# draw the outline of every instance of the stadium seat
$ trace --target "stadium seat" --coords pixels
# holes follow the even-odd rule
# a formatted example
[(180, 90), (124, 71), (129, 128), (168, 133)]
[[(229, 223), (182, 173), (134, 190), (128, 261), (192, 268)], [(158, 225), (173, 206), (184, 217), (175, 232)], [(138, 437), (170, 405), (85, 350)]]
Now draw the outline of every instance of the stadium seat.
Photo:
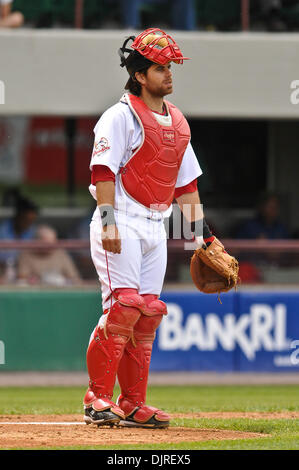
[(175, 29), (191, 30), (195, 29), (195, 19), (194, 4), (195, 0), (124, 0), (120, 0), (119, 5), (121, 6), (122, 18), (122, 22), (125, 27), (137, 29), (143, 27), (149, 24), (165, 28), (165, 26)]
[(299, 24), (299, 1), (297, 4), (291, 7), (282, 8), (281, 10), (281, 14), (283, 18), (289, 25), (298, 26)]
[(240, 0), (227, 0), (224, 2), (219, 2), (219, 0), (196, 0), (197, 18), (198, 26), (204, 25), (206, 26), (210, 25), (214, 25), (220, 27), (224, 27), (229, 26), (233, 24), (240, 24)]
[[(74, 24), (75, 20), (75, 0), (49, 0), (51, 4), (51, 8), (54, 20), (67, 23)], [(98, 18), (103, 12), (105, 4), (105, 0), (85, 0), (83, 12), (84, 22), (91, 20), (94, 18)]]
[[(14, 0), (13, 6), (13, 10), (22, 12), (26, 21), (38, 23), (42, 17), (48, 16), (48, 22), (47, 26), (49, 26), (56, 21), (73, 25), (75, 21), (75, 0)], [(99, 17), (103, 12), (104, 4), (104, 0), (85, 0), (84, 5), (84, 22), (96, 17)]]
[(91, 21), (91, 23), (93, 19), (98, 19), (103, 17), (104, 15), (105, 8), (106, 4), (105, 0), (88, 0), (84, 2), (84, 21), (87, 22)]
[[(75, 1), (73, 0), (50, 0), (51, 2), (51, 9), (54, 20), (59, 21), (70, 23), (74, 24), (75, 18)], [(89, 2), (85, 2), (83, 3), (87, 3)]]
[(38, 0), (40, 1), (32, 0), (14, 0), (13, 5), (13, 11), (18, 11), (22, 12), (25, 18), (25, 21), (38, 21), (40, 17), (51, 12), (51, 0)]
[[(156, 14), (159, 18), (164, 16), (163, 5), (167, 0), (120, 0), (117, 2), (121, 13), (122, 23), (124, 27), (137, 29), (141, 27), (141, 18), (142, 14), (154, 16)], [(109, 0), (108, 0), (108, 3), (116, 3)]]

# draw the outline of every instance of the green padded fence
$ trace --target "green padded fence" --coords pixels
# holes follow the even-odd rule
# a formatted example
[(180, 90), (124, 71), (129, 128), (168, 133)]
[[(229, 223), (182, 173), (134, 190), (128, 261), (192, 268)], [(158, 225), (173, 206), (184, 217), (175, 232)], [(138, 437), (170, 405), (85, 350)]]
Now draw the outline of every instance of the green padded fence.
[(281, 9), (281, 14), (284, 19), (288, 22), (293, 25), (298, 25), (299, 23), (299, 3), (289, 8), (285, 8)]
[(22, 12), (24, 16), (26, 21), (36, 21), (43, 15), (51, 12), (51, 0), (14, 0), (13, 5), (13, 10)]
[[(85, 356), (90, 334), (97, 323), (102, 312), (101, 307), (101, 297), (100, 292), (94, 291), (38, 291), (34, 292), (0, 292), (0, 342), (1, 346), (0, 369), (0, 381), (1, 379), (1, 371), (47, 370), (51, 371), (68, 370), (86, 370)], [(2, 363), (4, 355), (5, 364)]]
[[(75, 19), (75, 0), (49, 0), (51, 3), (51, 10), (54, 18), (57, 20), (65, 21), (70, 23), (74, 23)], [(84, 4), (83, 13), (84, 20), (89, 20), (93, 17), (95, 18), (103, 15), (105, 3), (103, 0), (85, 0)]]
[(237, 22), (240, 23), (240, 7), (241, 3), (240, 0), (228, 0), (221, 2), (218, 0), (196, 0), (195, 4), (197, 11), (197, 19), (198, 23), (206, 25), (210, 24), (217, 25), (222, 25), (229, 24), (233, 22)]
[[(37, 21), (44, 15), (51, 15), (52, 20), (66, 22), (72, 24), (75, 22), (75, 0), (14, 0), (13, 6), (13, 10), (22, 12), (26, 21)], [(103, 16), (106, 4), (104, 0), (86, 0), (84, 3), (83, 15), (85, 20), (90, 20), (97, 17)]]

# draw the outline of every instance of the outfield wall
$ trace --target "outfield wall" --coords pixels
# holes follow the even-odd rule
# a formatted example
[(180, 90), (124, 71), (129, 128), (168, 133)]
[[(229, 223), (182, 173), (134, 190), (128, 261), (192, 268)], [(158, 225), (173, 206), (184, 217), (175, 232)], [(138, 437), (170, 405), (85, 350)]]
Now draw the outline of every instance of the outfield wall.
[(168, 304), (168, 315), (163, 321), (159, 329), (154, 349), (152, 368), (156, 371), (182, 370), (189, 371), (248, 372), (287, 372), (299, 370), (299, 294), (295, 291), (273, 291), (239, 290), (222, 295), (219, 303), (217, 295), (207, 295), (196, 292), (184, 292), (164, 293), (162, 299)]
[[(240, 290), (221, 295), (221, 305), (215, 295), (204, 295), (196, 291), (164, 292), (161, 298), (167, 303), (169, 313), (160, 326), (154, 346), (151, 367), (151, 371), (169, 371), (266, 372), (299, 372), (299, 293), (295, 291)], [(90, 335), (101, 313), (101, 300), (99, 291), (77, 291), (0, 292), (0, 380), (2, 371), (47, 370), (51, 371), (68, 370), (86, 370), (85, 361), (85, 354)]]
[[(175, 89), (172, 99), (188, 117), (282, 118), (299, 119), (299, 85), (298, 64), (299, 34), (241, 33), (173, 32), (185, 55), (193, 60), (186, 61), (183, 67), (173, 64)], [(135, 32), (106, 30), (97, 31), (20, 29), (15, 31), (0, 31), (0, 92), (5, 93), (5, 101), (0, 107), (0, 115), (66, 115), (71, 116), (98, 115), (120, 98), (128, 73), (119, 67), (118, 50), (125, 38)]]

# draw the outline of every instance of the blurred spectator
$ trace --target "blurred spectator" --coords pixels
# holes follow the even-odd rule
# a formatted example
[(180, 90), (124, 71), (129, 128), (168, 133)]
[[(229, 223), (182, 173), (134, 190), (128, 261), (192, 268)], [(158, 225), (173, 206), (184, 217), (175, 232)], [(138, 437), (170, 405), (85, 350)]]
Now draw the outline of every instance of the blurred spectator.
[[(295, 29), (298, 24), (299, 0), (249, 0), (250, 26), (251, 30), (266, 30), (274, 32), (279, 32), (288, 31), (294, 27)], [(219, 0), (196, 0), (198, 22), (200, 27), (204, 26), (206, 30), (234, 31), (240, 29), (240, 16), (242, 13), (242, 2), (239, 0), (228, 0), (224, 2), (219, 2)]]
[(279, 220), (280, 212), (280, 202), (277, 194), (267, 193), (261, 196), (258, 204), (256, 217), (243, 223), (235, 233), (235, 238), (246, 239), (280, 239), (289, 238), (289, 232), (285, 225)]
[(20, 281), (24, 281), (30, 284), (45, 284), (49, 285), (62, 286), (80, 281), (80, 275), (71, 258), (65, 250), (55, 248), (57, 237), (56, 231), (52, 228), (46, 225), (40, 225), (36, 232), (36, 240), (48, 243), (54, 247), (36, 249), (33, 251), (23, 251), (19, 258), (17, 276)]
[(287, 31), (287, 25), (283, 20), (281, 16), (280, 11), (282, 7), (282, 3), (281, 0), (259, 0), (261, 13), (262, 17), (265, 21), (267, 30), (271, 32), (280, 32)]
[(22, 196), (18, 195), (14, 203), (15, 213), (13, 218), (5, 220), (0, 226), (0, 240), (29, 240), (34, 238), (35, 232), (35, 228), (34, 224), (37, 218), (38, 214), (38, 209), (37, 205), (30, 200)]
[[(72, 252), (72, 255), (80, 271), (82, 278), (90, 280), (95, 278), (95, 271), (94, 266), (92, 262), (89, 249), (83, 249)], [(93, 203), (87, 215), (80, 220), (76, 225), (71, 228), (68, 234), (68, 239), (77, 239), (84, 240), (89, 242), (90, 238), (90, 226), (91, 220), (95, 210), (94, 204)]]
[(263, 281), (261, 273), (257, 266), (256, 266), (250, 261), (242, 261), (242, 259), (239, 263), (239, 276), (242, 283), (247, 284), (261, 283)]
[(259, 0), (259, 6), (263, 20), (265, 21), (266, 27), (269, 32), (284, 32), (289, 30), (289, 26), (285, 20), (282, 10), (299, 4), (299, 0)]
[(141, 16), (141, 7), (155, 5), (157, 10), (157, 18), (159, 18), (159, 4), (165, 4), (170, 12), (171, 22), (171, 27), (175, 29), (184, 30), (194, 30), (196, 23), (196, 16), (194, 4), (194, 0), (173, 0), (170, 2), (167, 0), (120, 0), (121, 6), (123, 24), (125, 28), (130, 28), (137, 29), (142, 27)]
[[(94, 205), (93, 203), (87, 214), (79, 220), (74, 227), (71, 228), (68, 238), (74, 238), (82, 240), (89, 240), (90, 238), (90, 225), (95, 209)], [(89, 253), (89, 257), (90, 255), (90, 251), (88, 251)]]
[[(34, 224), (38, 216), (38, 207), (33, 202), (28, 199), (23, 197), (16, 193), (13, 203), (15, 210), (14, 218), (5, 220), (0, 226), (0, 240), (31, 240), (34, 238), (36, 229)], [(14, 277), (14, 273), (18, 252), (17, 250), (9, 250), (3, 251), (0, 252), (0, 269), (2, 274), (7, 280), (12, 281)]]
[(24, 21), (24, 17), (22, 13), (20, 12), (11, 12), (11, 11), (13, 0), (0, 0), (0, 28), (17, 28), (23, 25)]
[[(251, 219), (246, 221), (234, 232), (235, 238), (244, 239), (285, 239), (290, 237), (287, 227), (280, 221), (280, 202), (278, 196), (274, 193), (263, 193), (260, 197), (258, 202), (256, 216)], [(239, 258), (239, 275), (242, 283), (254, 283), (263, 282), (263, 276), (261, 270), (263, 267), (273, 265), (278, 266), (281, 261), (281, 256), (278, 252), (261, 253), (249, 254), (244, 253)], [(285, 254), (282, 259), (286, 259)]]

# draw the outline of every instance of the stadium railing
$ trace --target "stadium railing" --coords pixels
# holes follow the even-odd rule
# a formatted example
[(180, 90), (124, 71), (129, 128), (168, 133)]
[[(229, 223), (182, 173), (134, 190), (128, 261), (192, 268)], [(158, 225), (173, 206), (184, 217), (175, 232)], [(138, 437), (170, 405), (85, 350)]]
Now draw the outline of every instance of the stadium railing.
[[(242, 284), (263, 283), (299, 284), (299, 240), (249, 240), (221, 239), (228, 252), (236, 257), (240, 263), (244, 279), (241, 278)], [(0, 241), (0, 252), (16, 250), (63, 249), (67, 250), (73, 255), (79, 254), (84, 252), (85, 259), (90, 259), (90, 275), (83, 276), (85, 281), (89, 279), (93, 282), (96, 278), (95, 273), (89, 253), (89, 249), (90, 245), (89, 240), (69, 239), (62, 239), (53, 244), (37, 241)], [(192, 254), (195, 247), (190, 241), (182, 239), (178, 240), (168, 240), (168, 266), (165, 282), (191, 282), (189, 271), (189, 265)], [(252, 278), (252, 270), (256, 269), (260, 273), (258, 278)], [(244, 270), (249, 269), (249, 272), (244, 272)], [(254, 268), (248, 268), (249, 265)]]

